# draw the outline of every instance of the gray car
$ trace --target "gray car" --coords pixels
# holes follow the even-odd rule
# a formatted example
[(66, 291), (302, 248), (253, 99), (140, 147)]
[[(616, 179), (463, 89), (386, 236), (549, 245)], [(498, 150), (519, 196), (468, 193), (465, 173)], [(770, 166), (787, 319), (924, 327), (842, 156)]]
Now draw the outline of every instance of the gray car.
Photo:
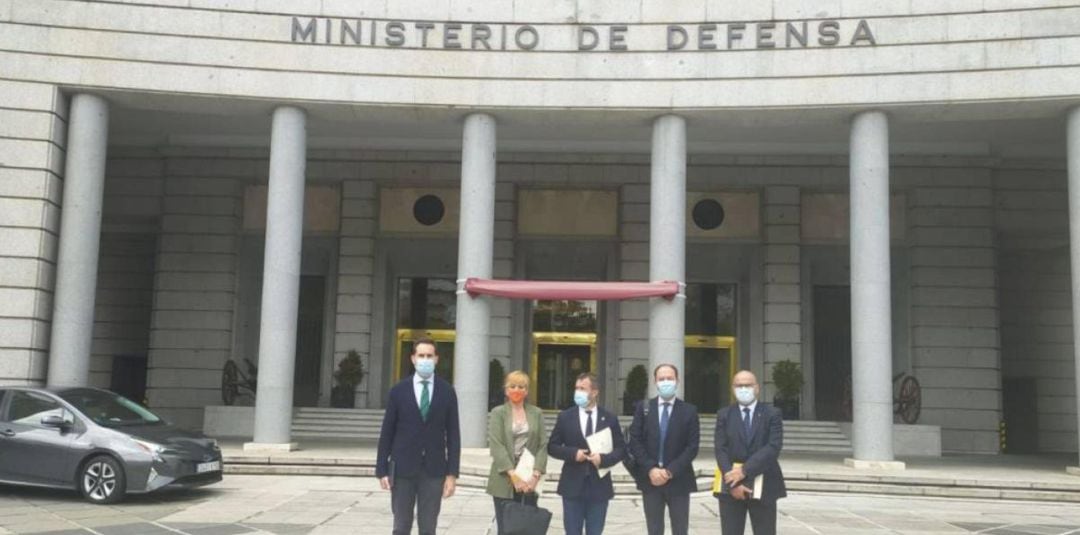
[(216, 441), (200, 434), (180, 429), (168, 423), (137, 403), (109, 391), (93, 388), (65, 388), (49, 389), (14, 387), (0, 387), (0, 483), (78, 489), (87, 500), (96, 503), (114, 503), (129, 493), (145, 493), (168, 487), (192, 487), (214, 483), (222, 480), (222, 456)]

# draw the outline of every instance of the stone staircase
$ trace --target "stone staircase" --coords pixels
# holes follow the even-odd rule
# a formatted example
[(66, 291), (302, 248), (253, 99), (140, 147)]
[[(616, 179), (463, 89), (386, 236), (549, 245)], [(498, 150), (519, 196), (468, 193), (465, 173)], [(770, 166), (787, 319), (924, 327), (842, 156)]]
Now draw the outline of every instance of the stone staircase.
[[(384, 413), (383, 409), (298, 408), (294, 414), (292, 429), (292, 435), (298, 439), (312, 439), (332, 441), (377, 441)], [(786, 421), (784, 425), (784, 452), (844, 454), (852, 454), (851, 442), (836, 422), (800, 421)], [(709, 415), (701, 418), (701, 448), (712, 448), (716, 417)], [(551, 429), (558, 413), (545, 413), (546, 428)], [(619, 420), (625, 430), (629, 425), (632, 417), (620, 415)]]

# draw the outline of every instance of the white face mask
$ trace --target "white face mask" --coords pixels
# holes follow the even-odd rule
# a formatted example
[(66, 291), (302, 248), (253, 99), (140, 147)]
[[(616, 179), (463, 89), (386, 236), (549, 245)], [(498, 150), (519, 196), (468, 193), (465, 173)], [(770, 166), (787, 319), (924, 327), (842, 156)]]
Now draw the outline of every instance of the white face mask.
[(749, 386), (735, 387), (735, 394), (736, 398), (740, 404), (746, 406), (752, 404), (755, 400), (756, 396), (755, 395), (754, 388)]

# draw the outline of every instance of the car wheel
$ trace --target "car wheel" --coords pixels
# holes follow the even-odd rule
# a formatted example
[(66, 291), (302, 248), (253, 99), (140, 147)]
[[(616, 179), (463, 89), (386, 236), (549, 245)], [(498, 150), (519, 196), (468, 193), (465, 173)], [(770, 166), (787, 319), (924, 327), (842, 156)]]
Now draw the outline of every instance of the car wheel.
[(86, 462), (80, 472), (79, 482), (82, 495), (89, 501), (96, 504), (105, 504), (114, 503), (122, 499), (126, 492), (126, 481), (122, 465), (114, 458), (104, 455), (92, 458)]

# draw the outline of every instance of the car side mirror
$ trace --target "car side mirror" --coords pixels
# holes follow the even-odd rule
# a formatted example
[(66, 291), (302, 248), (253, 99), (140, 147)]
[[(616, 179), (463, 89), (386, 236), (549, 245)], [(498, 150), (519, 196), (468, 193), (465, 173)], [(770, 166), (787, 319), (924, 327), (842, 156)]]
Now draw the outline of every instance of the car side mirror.
[(62, 429), (69, 427), (69, 422), (65, 421), (63, 417), (59, 415), (49, 415), (41, 418), (41, 425), (48, 427), (52, 427)]

